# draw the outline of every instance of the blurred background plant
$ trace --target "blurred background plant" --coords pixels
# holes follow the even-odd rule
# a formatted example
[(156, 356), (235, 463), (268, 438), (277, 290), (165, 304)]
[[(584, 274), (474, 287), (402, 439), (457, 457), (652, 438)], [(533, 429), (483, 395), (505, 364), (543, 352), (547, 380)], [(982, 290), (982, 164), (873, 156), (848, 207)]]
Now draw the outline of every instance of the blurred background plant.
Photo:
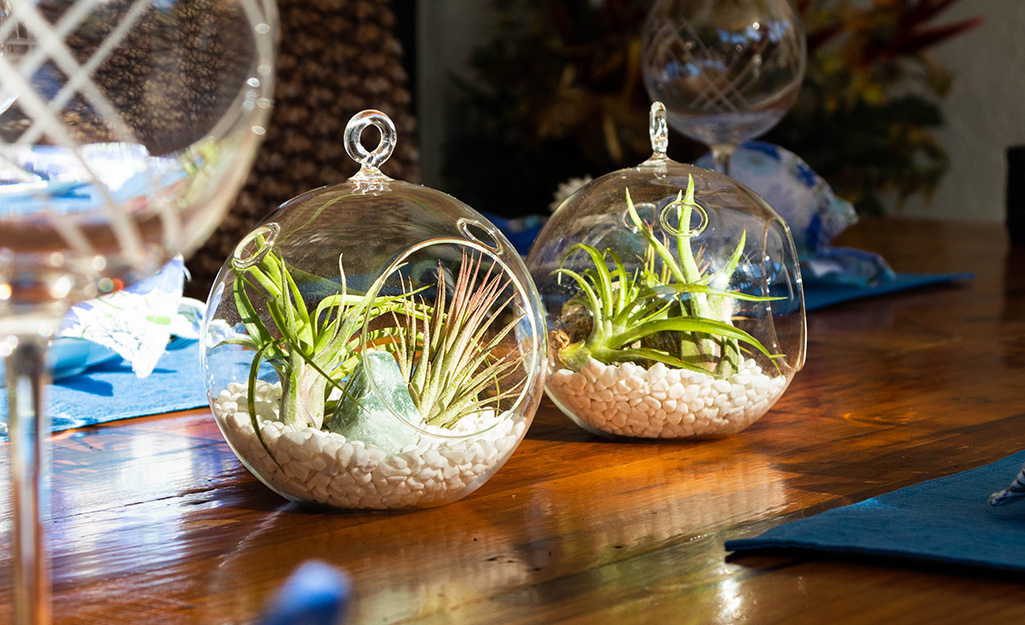
[(457, 81), (466, 100), (466, 130), (448, 146), (444, 175), (451, 193), (474, 206), (487, 206), (489, 211), (508, 216), (544, 213), (560, 181), (586, 175), (597, 176), (640, 161), (651, 154), (647, 122), (648, 104), (640, 69), (640, 33), (651, 0), (493, 0), (497, 18), (493, 39), (473, 51), (470, 61), (471, 79)]
[[(470, 79), (455, 79), (466, 102), (465, 129), (448, 145), (445, 173), (450, 193), (502, 215), (513, 216), (543, 212), (560, 182), (585, 175), (597, 176), (644, 161), (651, 154), (647, 123), (648, 98), (640, 71), (640, 34), (651, 0), (492, 0), (498, 21), (492, 40), (472, 52)], [(936, 25), (936, 17), (960, 0), (796, 0), (807, 30), (809, 59), (806, 77), (796, 106), (764, 139), (796, 152), (862, 214), (880, 214), (917, 194), (929, 198), (948, 167), (948, 155), (933, 133), (944, 124), (940, 103), (950, 89), (954, 77), (928, 54), (932, 48), (979, 25), (978, 17)], [(704, 149), (676, 133), (670, 142), (670, 156), (679, 161), (693, 162)]]
[(980, 24), (979, 17), (935, 26), (934, 18), (959, 0), (804, 0), (797, 2), (806, 26), (809, 59), (805, 81), (797, 103), (781, 124), (767, 134), (764, 140), (782, 145), (796, 153), (833, 186), (835, 193), (853, 203), (860, 214), (886, 213), (885, 195), (895, 194), (898, 205), (916, 193), (930, 198), (948, 167), (948, 154), (932, 133), (944, 124), (940, 103), (952, 86), (953, 76), (929, 55), (929, 49)]

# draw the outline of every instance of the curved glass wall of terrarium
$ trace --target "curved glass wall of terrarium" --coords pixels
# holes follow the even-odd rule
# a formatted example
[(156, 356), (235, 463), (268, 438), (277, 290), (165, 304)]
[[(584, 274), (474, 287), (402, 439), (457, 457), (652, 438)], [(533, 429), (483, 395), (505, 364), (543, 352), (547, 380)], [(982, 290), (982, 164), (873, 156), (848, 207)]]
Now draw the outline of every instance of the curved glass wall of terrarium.
[[(203, 364), (212, 406), (226, 440), (245, 465), (268, 486), (292, 501), (343, 508), (395, 508), (440, 505), (469, 494), (505, 463), (525, 433), (539, 402), (548, 352), (540, 300), (522, 261), (498, 230), (483, 217), (451, 196), (387, 177), (378, 170), (394, 148), (394, 127), (383, 113), (366, 110), (352, 118), (344, 134), (347, 152), (362, 165), (360, 171), (346, 182), (305, 193), (284, 204), (239, 244), (212, 288), (204, 334)], [(284, 380), (285, 350), (267, 345), (269, 359), (229, 351), (225, 331), (263, 314), (269, 300), (238, 276), (262, 263), (279, 266), (286, 303), (306, 296), (314, 327), (344, 313), (337, 303), (345, 299), (357, 315), (344, 333), (351, 345), (337, 362), (318, 362), (324, 374), (338, 371), (339, 381), (312, 385), (308, 396), (328, 395), (311, 427), (281, 427), (264, 437), (268, 423), (283, 416), (286, 390), (267, 381)], [(446, 366), (439, 366), (429, 336), (440, 336), (463, 345), (463, 352), (444, 352)], [(291, 311), (278, 301), (279, 317), (266, 321), (266, 337), (277, 336)], [(368, 151), (359, 142), (361, 132), (372, 124), (383, 136), (376, 150)], [(308, 293), (327, 284), (322, 277), (333, 262), (336, 274), (331, 287), (314, 297)], [(464, 371), (451, 363), (463, 363), (470, 377), (443, 377), (445, 370)], [(472, 331), (446, 334), (455, 318)], [(262, 331), (253, 324), (248, 339)], [(247, 390), (260, 386), (262, 397)], [(283, 443), (291, 451), (278, 454)]]
[[(544, 299), (552, 346), (552, 359), (546, 392), (562, 410), (585, 429), (608, 436), (667, 438), (722, 435), (741, 430), (760, 417), (779, 399), (795, 372), (803, 366), (806, 334), (800, 275), (794, 246), (786, 224), (752, 190), (720, 174), (668, 159), (665, 107), (656, 101), (649, 116), (653, 156), (636, 167), (613, 172), (584, 186), (560, 206), (533, 245), (527, 263)], [(650, 306), (649, 316), (630, 319), (616, 306)], [(752, 379), (766, 387), (758, 395), (747, 392)], [(689, 354), (675, 337), (685, 337), (696, 345)], [(754, 405), (733, 405), (750, 395)]]

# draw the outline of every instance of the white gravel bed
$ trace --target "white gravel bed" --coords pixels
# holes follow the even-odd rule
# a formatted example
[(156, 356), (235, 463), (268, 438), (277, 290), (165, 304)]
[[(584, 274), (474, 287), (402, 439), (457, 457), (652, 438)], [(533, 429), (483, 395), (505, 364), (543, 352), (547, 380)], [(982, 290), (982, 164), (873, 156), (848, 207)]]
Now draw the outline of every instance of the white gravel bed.
[(257, 381), (256, 410), (263, 438), (277, 462), (271, 459), (257, 437), (246, 409), (246, 385), (231, 383), (214, 401), (214, 410), (226, 439), (254, 473), (275, 490), (291, 499), (350, 509), (389, 509), (439, 505), (457, 499), (477, 487), (505, 462), (525, 433), (525, 419), (514, 417), (498, 419), (490, 408), (462, 419), (453, 431), (427, 425), (426, 430), (452, 435), (482, 433), (467, 438), (447, 439), (421, 435), (418, 444), (406, 446), (400, 453), (388, 456), (381, 450), (357, 440), (349, 441), (342, 435), (308, 427), (295, 427), (278, 421), (281, 385)]
[(745, 428), (764, 414), (781, 395), (786, 385), (786, 376), (769, 377), (753, 359), (745, 359), (737, 372), (728, 379), (717, 379), (707, 374), (668, 367), (659, 362), (647, 369), (630, 362), (608, 366), (592, 358), (579, 372), (559, 368), (549, 376), (546, 390), (555, 402), (582, 422), (601, 432), (626, 437), (657, 438), (676, 438), (730, 434)]

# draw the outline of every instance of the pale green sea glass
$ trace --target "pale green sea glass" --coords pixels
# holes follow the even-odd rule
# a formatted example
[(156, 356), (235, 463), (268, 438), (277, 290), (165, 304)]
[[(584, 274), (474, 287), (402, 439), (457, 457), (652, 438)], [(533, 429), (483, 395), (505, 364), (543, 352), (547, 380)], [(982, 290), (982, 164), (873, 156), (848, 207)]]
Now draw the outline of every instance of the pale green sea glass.
[[(413, 402), (394, 357), (386, 352), (368, 350), (351, 375), (346, 387), (346, 396), (340, 400), (334, 412), (325, 423), (326, 429), (344, 436), (349, 440), (359, 440), (370, 446), (376, 447), (389, 455), (398, 453), (406, 446), (417, 443), (418, 432), (399, 419), (396, 414), (415, 426), (422, 427), (422, 417)], [(374, 385), (369, 383), (372, 375)]]

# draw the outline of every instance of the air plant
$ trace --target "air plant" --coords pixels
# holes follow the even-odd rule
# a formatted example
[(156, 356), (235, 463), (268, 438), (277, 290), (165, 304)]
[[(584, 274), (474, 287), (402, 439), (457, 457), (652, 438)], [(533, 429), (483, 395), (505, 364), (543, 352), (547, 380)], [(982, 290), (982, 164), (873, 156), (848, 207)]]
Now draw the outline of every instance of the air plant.
[[(700, 265), (691, 246), (692, 233), (685, 230), (697, 205), (694, 198), (694, 182), (691, 176), (685, 193), (681, 192), (670, 206), (677, 207), (680, 228), (675, 236), (676, 256), (671, 249), (671, 243), (655, 234), (654, 227), (641, 219), (627, 189), (626, 200), (629, 219), (646, 243), (642, 265), (631, 273), (616, 252), (610, 248), (602, 252), (588, 244), (579, 243), (570, 248), (556, 273), (574, 280), (580, 292), (567, 302), (567, 308), (582, 307), (590, 316), (590, 330), (583, 339), (572, 343), (566, 334), (557, 335), (558, 357), (569, 368), (579, 370), (592, 358), (607, 364), (620, 362), (661, 363), (674, 367), (728, 377), (738, 368), (742, 349), (754, 349), (774, 362), (784, 355), (771, 353), (755, 337), (734, 325), (734, 301), (759, 302), (773, 299), (725, 289), (743, 256), (746, 234), (742, 236), (732, 255), (721, 269), (713, 273)], [(580, 273), (565, 267), (565, 261), (578, 250), (590, 257), (592, 267)]]
[[(254, 428), (259, 436), (255, 405), (255, 387), (263, 362), (274, 368), (282, 385), (280, 416), (282, 423), (322, 428), (326, 415), (332, 415), (340, 402), (359, 402), (348, 388), (367, 348), (383, 349), (395, 357), (410, 397), (427, 424), (451, 428), (462, 418), (511, 396), (519, 384), (506, 384), (524, 357), (516, 350), (500, 359), (494, 354), (523, 316), (519, 315), (496, 330), (498, 318), (493, 311), (506, 309), (513, 296), (499, 303), (510, 282), (501, 269), (484, 268), (481, 255), (470, 261), (465, 252), (450, 300), (444, 274), (439, 265), (436, 295), (430, 304), (423, 296), (424, 288), (403, 287), (402, 294), (388, 296), (353, 293), (348, 289), (342, 260), (339, 256), (339, 284), (291, 269), (273, 247), (253, 266), (236, 268), (233, 289), (234, 301), (249, 336), (223, 341), (255, 351), (249, 370), (247, 405)], [(332, 291), (311, 310), (305, 303), (302, 290), (322, 290), (326, 285)], [(265, 324), (254, 302), (253, 294), (259, 294), (272, 323)], [(374, 328), (364, 345), (360, 332), (368, 319)], [(257, 236), (256, 243), (265, 246), (265, 241)], [(379, 323), (390, 318), (393, 324)]]
[[(366, 316), (382, 314), (395, 304), (393, 298), (376, 298), (348, 292), (341, 255), (339, 261), (340, 285), (330, 284), (334, 293), (323, 298), (312, 311), (306, 306), (299, 284), (321, 286), (329, 281), (302, 273), (298, 282), (276, 249), (271, 248), (254, 266), (235, 270), (233, 293), (236, 307), (249, 336), (224, 341), (256, 351), (249, 370), (248, 410), (257, 432), (254, 392), (261, 365), (265, 362), (275, 369), (282, 385), (281, 421), (287, 424), (303, 424), (318, 428), (323, 424), (328, 394), (334, 389), (344, 392), (342, 382), (359, 362), (360, 339), (357, 334)], [(274, 327), (265, 324), (253, 303), (250, 290), (261, 295)]]
[(501, 357), (496, 356), (505, 340), (522, 318), (522, 313), (505, 322), (494, 312), (506, 310), (515, 296), (505, 294), (510, 281), (501, 267), (483, 265), (483, 255), (478, 253), (471, 259), (464, 250), (450, 300), (447, 293), (445, 274), (439, 263), (437, 289), (432, 303), (404, 286), (400, 311), (391, 312), (396, 328), (388, 350), (394, 351), (414, 404), (427, 424), (451, 428), (463, 417), (476, 413), (486, 406), (498, 406), (501, 401), (513, 395), (522, 382), (509, 383), (523, 361), (523, 354), (516, 347)]

